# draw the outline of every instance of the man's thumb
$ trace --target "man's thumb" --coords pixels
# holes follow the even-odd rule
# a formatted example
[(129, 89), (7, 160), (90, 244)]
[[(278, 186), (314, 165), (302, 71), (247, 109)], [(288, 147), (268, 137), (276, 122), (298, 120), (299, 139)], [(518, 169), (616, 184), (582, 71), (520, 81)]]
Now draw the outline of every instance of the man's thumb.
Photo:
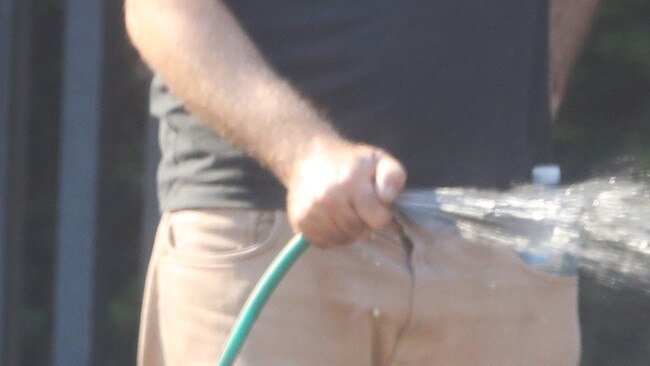
[(405, 185), (406, 179), (406, 172), (402, 165), (395, 159), (391, 156), (386, 154), (382, 154), (377, 162), (375, 178), (375, 188), (378, 196), (383, 203), (390, 204), (395, 200)]

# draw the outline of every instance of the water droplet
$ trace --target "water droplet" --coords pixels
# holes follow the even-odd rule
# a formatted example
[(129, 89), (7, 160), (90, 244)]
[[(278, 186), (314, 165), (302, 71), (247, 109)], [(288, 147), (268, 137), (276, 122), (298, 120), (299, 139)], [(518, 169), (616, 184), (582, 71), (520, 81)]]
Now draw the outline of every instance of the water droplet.
[(375, 268), (376, 267), (381, 267), (382, 264), (380, 262), (376, 261), (374, 263)]
[(374, 318), (379, 318), (381, 316), (381, 312), (378, 308), (374, 308), (372, 311), (372, 314)]
[(493, 282), (490, 284), (490, 288), (492, 289), (496, 289), (497, 286), (495, 282)]

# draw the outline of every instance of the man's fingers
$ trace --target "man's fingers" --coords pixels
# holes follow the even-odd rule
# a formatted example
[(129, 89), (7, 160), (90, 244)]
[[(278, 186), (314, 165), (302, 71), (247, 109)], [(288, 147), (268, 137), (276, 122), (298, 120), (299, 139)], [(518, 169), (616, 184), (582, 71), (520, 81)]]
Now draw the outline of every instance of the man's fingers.
[(333, 245), (339, 245), (348, 244), (354, 241), (355, 237), (348, 234), (340, 225), (335, 218), (326, 211), (319, 211), (315, 212), (311, 212), (309, 216), (300, 220), (292, 225), (297, 232), (302, 232), (309, 243), (318, 247), (325, 247)]
[(333, 218), (339, 228), (345, 232), (350, 238), (359, 239), (364, 232), (368, 231), (369, 228), (365, 221), (358, 215), (351, 203), (349, 203), (333, 213), (334, 217)]
[(395, 200), (405, 185), (406, 179), (406, 172), (402, 165), (390, 155), (382, 155), (377, 162), (375, 177), (375, 187), (378, 197), (384, 204), (389, 205)]
[(373, 186), (369, 182), (363, 186), (363, 187), (353, 198), (353, 204), (356, 212), (371, 229), (376, 230), (380, 229), (390, 222), (391, 216), (388, 207), (383, 204), (378, 198)]
[(389, 207), (404, 187), (406, 179), (406, 172), (400, 163), (394, 158), (388, 154), (380, 150), (375, 150), (375, 156), (374, 165), (370, 167), (369, 175), (362, 176), (359, 182), (352, 198), (353, 202), (353, 207), (358, 215), (371, 229), (376, 230), (380, 229), (389, 223), (392, 219)]

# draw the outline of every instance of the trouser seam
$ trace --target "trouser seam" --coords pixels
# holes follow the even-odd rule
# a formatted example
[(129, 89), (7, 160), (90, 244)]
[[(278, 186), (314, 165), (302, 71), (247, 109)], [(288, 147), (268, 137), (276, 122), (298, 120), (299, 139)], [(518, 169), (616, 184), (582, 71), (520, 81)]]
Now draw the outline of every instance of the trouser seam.
[(399, 233), (401, 243), (406, 253), (406, 263), (409, 274), (410, 286), (407, 306), (408, 306), (407, 314), (406, 318), (397, 334), (393, 347), (387, 360), (386, 365), (392, 365), (395, 361), (397, 354), (398, 347), (407, 330), (410, 323), (411, 323), (414, 311), (415, 291), (415, 273), (413, 263), (413, 258), (414, 244), (410, 237), (407, 234), (399, 220), (395, 220)]

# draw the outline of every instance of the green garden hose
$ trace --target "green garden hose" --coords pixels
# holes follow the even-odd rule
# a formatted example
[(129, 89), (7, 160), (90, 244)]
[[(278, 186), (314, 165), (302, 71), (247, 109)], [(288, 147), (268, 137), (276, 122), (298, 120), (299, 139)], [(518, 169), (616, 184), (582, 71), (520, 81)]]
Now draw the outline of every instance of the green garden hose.
[(297, 234), (286, 245), (269, 266), (256, 285), (243, 307), (230, 333), (218, 364), (218, 366), (231, 366), (241, 350), (255, 322), (259, 316), (262, 309), (279, 283), (287, 272), (307, 248), (308, 244), (301, 234)]

